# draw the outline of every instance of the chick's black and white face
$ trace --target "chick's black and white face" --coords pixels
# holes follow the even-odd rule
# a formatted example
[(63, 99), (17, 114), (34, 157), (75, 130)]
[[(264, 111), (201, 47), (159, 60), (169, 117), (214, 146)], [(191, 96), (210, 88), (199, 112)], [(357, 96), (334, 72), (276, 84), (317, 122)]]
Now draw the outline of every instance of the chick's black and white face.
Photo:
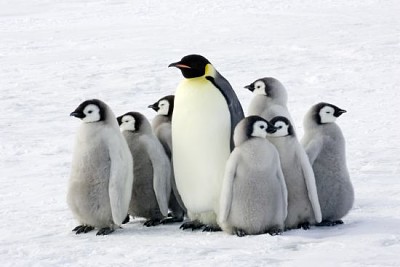
[(335, 110), (333, 107), (329, 106), (325, 106), (320, 109), (319, 114), (321, 123), (331, 123), (335, 122), (337, 117), (335, 115)]
[(287, 124), (283, 121), (276, 121), (274, 124), (274, 125), (277, 129), (277, 131), (271, 135), (278, 137), (282, 137), (290, 135), (289, 134), (289, 125)]
[(122, 116), (120, 123), (120, 127), (121, 131), (135, 131), (136, 129), (136, 122), (135, 118), (131, 115), (124, 115), (126, 116)]
[(257, 95), (266, 95), (266, 87), (265, 83), (261, 80), (254, 82), (254, 89), (253, 93)]
[(251, 135), (251, 136), (256, 137), (266, 138), (267, 134), (268, 124), (264, 121), (256, 121), (253, 125), (253, 129)]
[(93, 104), (88, 104), (83, 110), (83, 114), (86, 116), (82, 118), (82, 121), (88, 123), (100, 121), (101, 117), (100, 113), (100, 109), (97, 105)]
[(167, 100), (161, 100), (158, 104), (159, 110), (156, 112), (160, 115), (168, 115), (169, 111), (170, 104), (169, 103)]

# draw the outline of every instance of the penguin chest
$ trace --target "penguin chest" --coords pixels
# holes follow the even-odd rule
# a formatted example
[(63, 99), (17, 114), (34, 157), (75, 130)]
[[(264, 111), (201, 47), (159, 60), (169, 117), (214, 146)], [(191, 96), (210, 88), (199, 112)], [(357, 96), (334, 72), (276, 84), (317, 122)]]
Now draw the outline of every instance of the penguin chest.
[(217, 208), (225, 165), (230, 153), (230, 113), (225, 99), (219, 90), (213, 86), (211, 82), (200, 78), (195, 81), (186, 80), (181, 83), (177, 90), (175, 97), (175, 103), (172, 124), (173, 158), (176, 183), (179, 191), (186, 207), (192, 212), (202, 212), (211, 210)]

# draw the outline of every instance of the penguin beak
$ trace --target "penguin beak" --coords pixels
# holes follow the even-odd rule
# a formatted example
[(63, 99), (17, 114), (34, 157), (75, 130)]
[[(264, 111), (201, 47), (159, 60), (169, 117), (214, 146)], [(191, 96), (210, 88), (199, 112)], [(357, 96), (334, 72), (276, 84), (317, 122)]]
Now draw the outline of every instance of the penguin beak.
[(119, 126), (120, 125), (122, 124), (122, 116), (120, 116), (116, 118)]
[(187, 65), (183, 64), (180, 62), (174, 62), (176, 63), (172, 63), (167, 67), (175, 67), (181, 69), (191, 69), (191, 67)]
[(244, 88), (250, 90), (252, 93), (254, 90), (254, 86), (255, 85), (252, 84), (244, 86)]
[(148, 108), (150, 108), (157, 112), (159, 109), (158, 105), (156, 104), (158, 103), (154, 103), (154, 104), (148, 106)]
[(268, 126), (266, 130), (266, 132), (271, 134), (276, 132), (278, 129), (278, 128), (274, 126), (274, 125), (268, 122)]
[(340, 110), (342, 109), (338, 110), (337, 110), (334, 115), (337, 117), (341, 116), (342, 114), (348, 112), (345, 110)]
[(73, 111), (75, 112), (70, 113), (70, 116), (75, 116), (73, 117), (79, 118), (81, 119), (85, 117), (85, 114), (81, 112), (77, 111)]

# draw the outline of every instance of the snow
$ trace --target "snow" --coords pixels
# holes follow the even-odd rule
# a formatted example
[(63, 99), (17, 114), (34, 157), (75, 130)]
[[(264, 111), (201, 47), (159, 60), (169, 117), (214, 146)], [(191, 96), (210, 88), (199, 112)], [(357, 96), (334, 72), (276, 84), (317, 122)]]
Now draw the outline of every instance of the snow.
[[(0, 184), (0, 260), (2, 266), (279, 266), (400, 266), (400, 146), (400, 136), (398, 132), (400, 44), (400, 2), (393, 0), (339, 0), (311, 1), (270, 0), (266, 1), (244, 0), (221, 1), (89, 0), (0, 0)], [(146, 107), (162, 96), (173, 93), (181, 78), (179, 71), (166, 67), (191, 52), (205, 55), (231, 83), (246, 110), (252, 95), (242, 87), (261, 77), (271, 76), (280, 80), (288, 90), (290, 110), (301, 137), (302, 133), (302, 118), (311, 105), (321, 101), (329, 102), (349, 111), (338, 119), (347, 141), (348, 164), (356, 194), (355, 206), (344, 219), (345, 224), (337, 227), (290, 231), (275, 237), (264, 235), (239, 238), (222, 233), (210, 233), (183, 231), (178, 229), (179, 224), (145, 228), (139, 218), (110, 236), (98, 237), (94, 232), (78, 236), (70, 232), (77, 224), (66, 204), (66, 192), (75, 135), (80, 122), (68, 116), (81, 101), (97, 97), (108, 103), (117, 115), (133, 110), (142, 112), (151, 119), (156, 114)]]

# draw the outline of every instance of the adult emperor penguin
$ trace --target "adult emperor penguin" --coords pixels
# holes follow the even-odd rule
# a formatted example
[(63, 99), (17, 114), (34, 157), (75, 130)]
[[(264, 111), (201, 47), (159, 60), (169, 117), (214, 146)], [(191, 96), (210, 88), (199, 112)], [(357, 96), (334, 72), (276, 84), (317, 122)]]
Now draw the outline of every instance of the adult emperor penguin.
[[(153, 104), (147, 107), (151, 108), (158, 113), (152, 121), (152, 125), (153, 131), (163, 146), (172, 164), (172, 145), (171, 122), (174, 105), (174, 95), (168, 95), (163, 97)], [(174, 175), (172, 169), (171, 180), (171, 186), (172, 188), (170, 198), (168, 205), (171, 212), (168, 218), (163, 219), (162, 223), (167, 224), (165, 223), (181, 222), (183, 221), (186, 210), (180, 196), (176, 186)]]
[(80, 225), (73, 229), (77, 234), (89, 232), (96, 227), (100, 229), (96, 235), (107, 235), (117, 229), (127, 215), (131, 194), (131, 190), (133, 179), (133, 166), (132, 157), (127, 144), (120, 131), (114, 114), (105, 103), (96, 99), (84, 101), (69, 115), (79, 118), (83, 121), (77, 136), (74, 151), (67, 200), (69, 206)]
[(275, 127), (259, 116), (250, 116), (243, 119), (236, 127), (234, 135), (235, 148), (227, 161), (221, 194), (220, 209), (218, 220), (224, 231), (241, 236), (268, 233), (272, 235), (278, 234), (282, 232), (284, 228), (284, 223), (287, 213), (287, 191), (281, 167), (278, 153), (276, 149), (266, 138), (267, 133), (271, 133), (277, 130)]
[(280, 81), (274, 78), (270, 77), (267, 77), (258, 79), (249, 85), (245, 86), (245, 88), (251, 91), (254, 95), (250, 103), (248, 110), (248, 115), (257, 115), (262, 117), (267, 120), (269, 120), (277, 116), (283, 116), (290, 119), (290, 120), (294, 126), (293, 121), (288, 110), (287, 105), (288, 97), (287, 92), (285, 88)]
[(191, 228), (192, 230), (204, 227), (203, 231), (217, 231), (221, 229), (217, 224), (216, 217), (219, 207), (220, 194), (225, 164), (234, 146), (233, 139), (234, 126), (244, 117), (241, 105), (234, 91), (229, 83), (214, 67), (207, 59), (199, 55), (189, 55), (184, 57), (178, 62), (170, 64), (169, 67), (175, 67), (180, 69), (185, 79), (179, 85), (176, 91), (172, 124), (173, 161), (176, 182), (178, 190), (187, 209), (190, 221), (185, 223), (180, 227), (184, 229)]
[(268, 140), (276, 147), (279, 153), (280, 161), (288, 192), (288, 214), (285, 223), (285, 228), (289, 230), (298, 228), (309, 229), (310, 225), (321, 222), (321, 210), (319, 202), (314, 174), (306, 153), (296, 137), (293, 127), (289, 120), (286, 117), (278, 116), (270, 120), (270, 123), (276, 127), (277, 131), (267, 135)]
[(341, 219), (346, 215), (353, 206), (354, 198), (354, 192), (347, 167), (346, 163), (345, 142), (343, 135), (340, 128), (334, 121), (346, 111), (331, 104), (322, 102), (315, 105), (309, 110), (304, 119), (304, 136), (301, 141), (309, 158), (311, 164), (315, 175), (322, 214), (322, 222), (319, 226), (330, 226), (344, 223)]
[(171, 190), (170, 184), (171, 166), (168, 158), (160, 142), (154, 135), (150, 124), (144, 115), (138, 112), (129, 112), (117, 118), (121, 131), (127, 142), (133, 158), (134, 166), (133, 172), (135, 179), (131, 188), (132, 194), (128, 213), (133, 216), (143, 217), (147, 219), (144, 224), (146, 226), (154, 226), (160, 224), (161, 220), (168, 215), (168, 203)]

